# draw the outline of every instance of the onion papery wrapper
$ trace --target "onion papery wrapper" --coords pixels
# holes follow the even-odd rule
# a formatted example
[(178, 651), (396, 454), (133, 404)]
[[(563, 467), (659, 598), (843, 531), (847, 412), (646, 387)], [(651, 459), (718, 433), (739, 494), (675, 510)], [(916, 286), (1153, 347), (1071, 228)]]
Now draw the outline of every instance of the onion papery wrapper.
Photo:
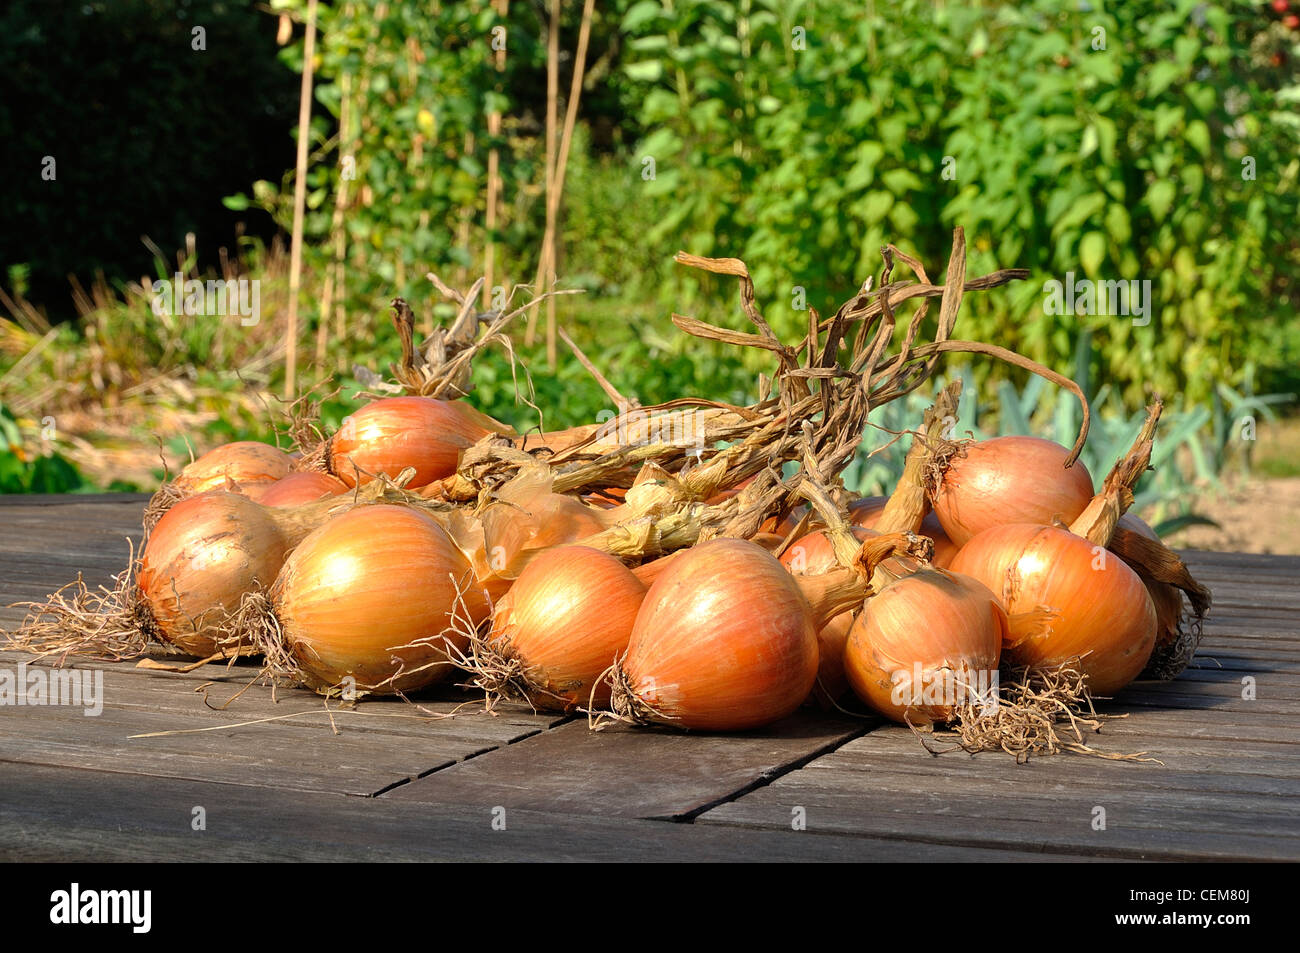
[(1157, 636), (1150, 660), (1139, 678), (1167, 681), (1175, 678), (1187, 668), (1199, 645), (1204, 619), (1211, 606), (1211, 591), (1195, 580), (1180, 557), (1161, 542), (1153, 529), (1131, 513), (1125, 513), (1120, 518), (1108, 546), (1132, 568), (1147, 587), (1157, 613)]
[(473, 675), (473, 684), (487, 694), (490, 703), (501, 697), (522, 699), (538, 710), (571, 711), (582, 705), (601, 707), (609, 705), (609, 687), (601, 680), (612, 662), (625, 651), (647, 587), (615, 557), (583, 546), (563, 545), (545, 551), (532, 561), (495, 608), (487, 636), (474, 636), (462, 664)]
[(348, 416), (338, 431), (295, 465), (298, 470), (321, 469), (352, 487), (366, 484), (379, 475), (395, 478), (408, 467), (415, 471), (407, 487), (415, 489), (456, 474), (462, 452), (486, 436), (511, 436), (514, 431), (461, 401), (447, 401), (424, 397), (390, 397), (373, 401)]
[(637, 724), (660, 723), (693, 730), (744, 731), (772, 723), (794, 712), (807, 698), (816, 680), (818, 665), (817, 631), (830, 619), (860, 602), (870, 590), (861, 573), (844, 568), (818, 576), (793, 577), (771, 554), (751, 541), (719, 538), (692, 547), (676, 557), (648, 590), (626, 652), (610, 671), (612, 718)]
[(1051, 441), (1035, 437), (1009, 436), (982, 441), (951, 444), (947, 452), (939, 455), (935, 473), (930, 476), (930, 499), (935, 515), (954, 545), (961, 547), (980, 532), (991, 527), (1013, 523), (1037, 523), (1047, 526), (1058, 520), (1069, 523), (1078, 518), (1095, 494), (1092, 479), (1081, 460), (1066, 467), (1072, 451)]
[(945, 724), (954, 720), (965, 705), (991, 710), (997, 707), (1002, 644), (1009, 629), (1007, 614), (999, 600), (986, 586), (968, 576), (939, 569), (921, 568), (892, 582), (868, 599), (850, 627), (843, 653), (844, 672), (855, 693), (875, 711), (901, 724)]
[(272, 678), (302, 684), (324, 695), (402, 694), (446, 680), (457, 671), (452, 660), (464, 652), (474, 631), (488, 616), (489, 599), (476, 583), (468, 560), (437, 521), (410, 507), (381, 504), (352, 508), (317, 528), (291, 553), (270, 591), (268, 605), (256, 605), (247, 623), (267, 658), (267, 672)]

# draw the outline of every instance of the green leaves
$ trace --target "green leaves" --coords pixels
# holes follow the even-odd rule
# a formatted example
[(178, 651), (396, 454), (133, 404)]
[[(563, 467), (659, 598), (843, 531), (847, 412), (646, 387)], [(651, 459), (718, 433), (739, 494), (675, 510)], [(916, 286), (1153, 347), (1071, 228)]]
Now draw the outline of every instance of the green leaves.
[(1167, 60), (1162, 60), (1155, 63), (1143, 78), (1144, 87), (1148, 97), (1155, 99), (1167, 90), (1171, 84), (1183, 74), (1184, 70), (1178, 63)]
[(1210, 137), (1208, 127), (1204, 121), (1198, 119), (1188, 123), (1183, 135), (1184, 140), (1203, 156), (1208, 157), (1210, 152)]
[(1162, 179), (1152, 184), (1146, 195), (1146, 204), (1155, 222), (1160, 223), (1165, 219), (1173, 203), (1177, 190), (1175, 183), (1166, 179)]
[(634, 35), (658, 19), (663, 11), (663, 5), (657, 0), (640, 0), (630, 6), (623, 16), (621, 23), (621, 29), (626, 33)]
[(1084, 272), (1091, 277), (1098, 277), (1101, 273), (1101, 265), (1106, 255), (1107, 242), (1106, 237), (1102, 232), (1092, 231), (1084, 235), (1079, 246), (1079, 256)]

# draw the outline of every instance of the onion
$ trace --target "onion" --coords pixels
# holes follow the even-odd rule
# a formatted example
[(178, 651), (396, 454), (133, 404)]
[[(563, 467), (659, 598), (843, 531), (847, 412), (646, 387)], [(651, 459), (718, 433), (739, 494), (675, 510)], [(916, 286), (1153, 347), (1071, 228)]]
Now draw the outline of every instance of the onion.
[(185, 495), (192, 495), (214, 489), (224, 489), (228, 480), (241, 484), (270, 483), (288, 475), (293, 460), (287, 453), (267, 444), (253, 441), (239, 441), (220, 446), (204, 454), (182, 469), (172, 484)]
[(458, 467), (460, 452), (490, 434), (511, 434), (508, 428), (463, 402), (420, 397), (391, 397), (371, 402), (349, 416), (342, 427), (326, 444), (324, 468), (350, 486), (363, 484), (381, 473), (393, 479), (409, 466), (417, 472), (408, 487), (420, 487), (453, 474)]
[(1110, 697), (1138, 676), (1151, 655), (1156, 635), (1156, 611), (1142, 581), (1122, 560), (1085, 538), (1056, 527), (1020, 523), (987, 529), (962, 547), (951, 568), (979, 579), (1000, 597), (1011, 616), (1010, 634), (1004, 648), (1011, 664), (1051, 669), (1078, 658), (1092, 693)]
[(615, 557), (583, 546), (558, 546), (539, 555), (526, 568), (496, 608), (487, 646), (488, 656), (476, 659), (480, 687), (499, 690), (504, 682), (512, 682), (537, 709), (569, 710), (589, 700), (594, 707), (609, 704), (609, 686), (599, 678), (625, 650), (647, 587)]
[(295, 532), (275, 520), (261, 505), (237, 494), (214, 491), (184, 499), (170, 508), (156, 524), (144, 548), (136, 581), (136, 618), (145, 635), (199, 657), (235, 653), (229, 622), (246, 592), (272, 584), (292, 546), (307, 530)]
[[(813, 598), (813, 607), (797, 582), (771, 554), (750, 541), (720, 538), (696, 546), (676, 557), (649, 589), (636, 620), (627, 652), (613, 671), (613, 705), (616, 715), (637, 722), (659, 722), (699, 730), (739, 731), (764, 725), (793, 713), (808, 696), (816, 680), (818, 664), (817, 631), (824, 617), (837, 613), (863, 595), (865, 587), (833, 587), (812, 576), (803, 580)], [(835, 574), (857, 580), (851, 572)]]
[(775, 554), (779, 551), (781, 547), (785, 542), (785, 536), (772, 533), (758, 532), (750, 537), (750, 541)]
[(258, 496), (252, 497), (265, 506), (285, 507), (308, 503), (344, 492), (347, 488), (341, 481), (320, 471), (308, 471), (289, 474), (261, 490)]
[(604, 531), (615, 522), (617, 511), (584, 504), (580, 500), (551, 491), (553, 475), (543, 468), (527, 468), (493, 494), (495, 501), (485, 508), (480, 518), (483, 529), (485, 548), (500, 575), (510, 578), (517, 577), (530, 560), (549, 547), (585, 540)]
[(760, 533), (777, 535), (783, 539), (796, 529), (808, 512), (808, 507), (800, 506), (795, 508), (781, 519), (770, 517), (762, 522), (759, 528)]
[(474, 582), (468, 561), (441, 526), (427, 515), (405, 506), (373, 505), (353, 507), (314, 530), (290, 555), (270, 592), (275, 624), (264, 629), (260, 639), (276, 674), (289, 675), (326, 694), (354, 679), (357, 692), (384, 694), (404, 692), (431, 684), (453, 673), (448, 646), (462, 652), (469, 643), (466, 633), (488, 616), (487, 598)]
[[(834, 616), (817, 631), (819, 663), (817, 681), (813, 691), (814, 698), (820, 707), (828, 710), (836, 707), (836, 703), (850, 688), (844, 669), (844, 653), (846, 640), (853, 621), (854, 611), (846, 611)], [(839, 567), (834, 548), (825, 532), (816, 532), (795, 540), (780, 558), (780, 562), (794, 575), (820, 576)], [(859, 527), (853, 527), (854, 536), (860, 541), (876, 535), (874, 531)]]
[(843, 656), (844, 673), (856, 694), (877, 712), (901, 723), (947, 723), (954, 720), (965, 705), (989, 706), (997, 703), (999, 654), (1009, 626), (1005, 610), (988, 588), (970, 577), (947, 571), (924, 568), (894, 580), (866, 601), (849, 632)]
[(118, 576), (118, 586), (93, 593), (80, 581), (51, 596), (24, 625), (22, 644), (41, 654), (82, 654), (111, 659), (138, 657), (152, 645), (165, 644), (202, 658), (253, 654), (258, 648), (242, 617), (248, 600), (260, 601), (276, 578), (289, 551), (332, 514), (376, 493), (363, 489), (343, 500), (329, 498), (295, 507), (269, 507), (236, 493), (215, 489), (177, 501), (161, 514), (147, 537), (137, 562)]
[(1092, 479), (1082, 461), (1066, 467), (1071, 451), (1051, 441), (1033, 437), (1010, 436), (970, 443), (949, 458), (939, 482), (931, 488), (930, 498), (936, 516), (953, 543), (960, 547), (985, 528), (1011, 523), (1035, 523), (1049, 526), (1056, 518), (1068, 523), (1078, 518), (1094, 495)]

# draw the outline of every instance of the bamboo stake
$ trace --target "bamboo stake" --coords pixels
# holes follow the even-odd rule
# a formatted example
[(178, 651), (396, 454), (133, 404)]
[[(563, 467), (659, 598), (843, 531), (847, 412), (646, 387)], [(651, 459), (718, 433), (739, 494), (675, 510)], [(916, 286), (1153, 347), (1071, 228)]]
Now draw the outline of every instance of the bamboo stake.
[[(356, 157), (366, 123), (365, 101), (370, 87), (370, 78), (378, 45), (378, 32), (382, 29), (381, 24), (388, 14), (388, 3), (380, 2), (375, 7), (370, 22), (371, 26), (355, 92), (356, 102), (350, 107), (352, 132), (351, 140), (351, 154)], [(345, 280), (347, 268), (347, 238), (346, 229), (342, 229), (335, 235), (336, 290), (336, 310), (335, 339), (340, 342), (346, 339), (347, 329), (346, 325), (347, 311), (345, 293)], [(348, 368), (348, 349), (339, 348), (337, 369), (342, 372)], [(365, 266), (361, 254), (354, 254), (352, 263), (359, 268)], [(361, 198), (363, 192), (358, 188), (356, 197)], [(349, 75), (344, 79), (351, 81)]]
[[(558, 264), (558, 222), (570, 150), (579, 106), (592, 18), (594, 11), (594, 0), (585, 0), (571, 85), (566, 107), (564, 126), (561, 133), (553, 190), (548, 195), (547, 227), (543, 242), (544, 267), (539, 267), (539, 275), (552, 272)], [(556, 337), (555, 298), (547, 298), (547, 349), (549, 365), (554, 369), (556, 362)]]
[[(342, 270), (346, 249), (346, 235), (343, 226), (343, 216), (348, 200), (350, 178), (341, 175), (336, 192), (336, 199), (330, 227), (330, 241), (333, 247), (333, 253), (327, 266), (322, 298), (316, 345), (315, 364), (323, 373), (326, 369), (328, 330), (336, 286), (342, 312), (343, 281)], [(340, 158), (351, 156), (355, 167), (355, 156), (348, 151), (352, 141), (349, 135), (350, 121), (351, 74), (345, 72), (340, 79), (341, 100), (339, 121), (340, 139)]]
[[(499, 172), (499, 149), (494, 145), (489, 152), (488, 163), (488, 184), (486, 218), (487, 239), (486, 244), (485, 278), (483, 290), (483, 309), (487, 310), (490, 306), (495, 277), (495, 259), (496, 255), (495, 232), (497, 225), (497, 205), (502, 187)], [(500, 111), (494, 110), (488, 116), (488, 132), (493, 141), (501, 134), (502, 118)], [(508, 12), (508, 0), (492, 0), (492, 5), (502, 22), (506, 19)], [(495, 51), (495, 67), (498, 73), (504, 72), (505, 63), (505, 47)]]
[(305, 198), (309, 130), (316, 23), (317, 0), (309, 0), (304, 51), (304, 62), (301, 86), (294, 199), (294, 218), (292, 227), (285, 384), (284, 399), (291, 400), (295, 398), (298, 321), (298, 301), (301, 277), (302, 238)]
[[(550, 234), (553, 228), (551, 196), (554, 188), (556, 137), (558, 121), (558, 44), (560, 4), (562, 0), (550, 0), (550, 15), (547, 45), (547, 95), (545, 172), (546, 234)], [(548, 265), (548, 247), (544, 238), (533, 292), (535, 296), (542, 293)], [(531, 347), (536, 337), (536, 324), (538, 311), (534, 310), (530, 313), (525, 335), (525, 344)]]

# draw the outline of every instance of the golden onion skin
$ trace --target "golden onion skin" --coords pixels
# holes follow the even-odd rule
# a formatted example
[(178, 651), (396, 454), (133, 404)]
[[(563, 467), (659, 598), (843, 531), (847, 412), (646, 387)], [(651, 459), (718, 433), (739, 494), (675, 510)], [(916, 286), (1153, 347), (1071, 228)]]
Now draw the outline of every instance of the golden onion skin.
[(962, 454), (955, 455), (930, 497), (934, 513), (953, 543), (959, 548), (980, 532), (994, 526), (1015, 523), (1051, 524), (1057, 518), (1069, 525), (1087, 506), (1094, 496), (1093, 479), (1081, 461), (1065, 468), (1070, 451), (1052, 441), (1026, 436), (1007, 436), (967, 444)]
[[(858, 697), (879, 713), (899, 723), (947, 723), (955, 718), (959, 701), (956, 679), (970, 687), (965, 699), (981, 704), (975, 692), (992, 689), (1008, 627), (1007, 613), (995, 595), (981, 582), (959, 573), (935, 569), (923, 569), (893, 581), (865, 602), (847, 637), (843, 658), (847, 680)], [(951, 672), (952, 695), (927, 703), (925, 688), (930, 684), (944, 687), (945, 672)], [(917, 666), (922, 674), (922, 685), (914, 685)]]
[(246, 593), (273, 583), (292, 544), (261, 505), (239, 494), (213, 490), (176, 502), (157, 522), (143, 550), (136, 591), (152, 617), (156, 636), (199, 658), (217, 653), (220, 642), (231, 635), (227, 623)]
[[(1082, 656), (1081, 666), (1093, 695), (1111, 696), (1135, 679), (1149, 660), (1156, 638), (1156, 610), (1142, 580), (1116, 555), (1060, 528), (1027, 524), (1009, 524), (984, 531), (962, 547), (951, 568), (985, 582), (1002, 600), (1011, 617), (1012, 629), (1004, 654), (1015, 665), (1053, 667)], [(1048, 610), (1051, 617), (1044, 625), (1042, 609)]]
[(655, 720), (692, 730), (741, 731), (766, 725), (795, 712), (810, 693), (816, 678), (818, 663), (817, 636), (809, 605), (795, 580), (770, 553), (750, 541), (719, 538), (693, 547), (675, 558), (648, 591), (637, 619), (622, 667), (629, 688), (639, 702), (657, 713)]
[(225, 488), (227, 479), (241, 485), (252, 484), (269, 484), (288, 475), (292, 461), (290, 455), (270, 445), (254, 441), (239, 441), (220, 446), (204, 454), (182, 469), (174, 481), (175, 486), (187, 494), (198, 494), (209, 490)]
[(348, 489), (340, 480), (320, 471), (305, 471), (289, 474), (266, 487), (256, 498), (262, 505), (282, 507), (296, 506), (316, 501), (328, 496), (338, 495)]
[(489, 641), (524, 665), (534, 705), (545, 710), (571, 710), (583, 704), (603, 708), (609, 705), (610, 693), (607, 682), (596, 683), (626, 649), (647, 588), (620, 560), (606, 553), (584, 546), (564, 545), (544, 551), (531, 562), (499, 602), (494, 613)]
[(365, 484), (380, 473), (394, 479), (407, 467), (413, 467), (416, 473), (407, 488), (418, 488), (455, 473), (461, 452), (488, 434), (508, 432), (507, 428), (462, 402), (410, 396), (385, 398), (373, 401), (351, 414), (329, 442), (329, 470), (349, 487)]
[(351, 676), (359, 690), (382, 694), (410, 691), (447, 678), (456, 670), (447, 658), (447, 643), (463, 652), (469, 640), (452, 629), (459, 587), (472, 625), (487, 618), (487, 597), (474, 581), (470, 564), (440, 525), (417, 510), (395, 505), (366, 505), (348, 510), (313, 531), (290, 555), (272, 590), (273, 607), (286, 645), (312, 687), (319, 690), (341, 685)]

